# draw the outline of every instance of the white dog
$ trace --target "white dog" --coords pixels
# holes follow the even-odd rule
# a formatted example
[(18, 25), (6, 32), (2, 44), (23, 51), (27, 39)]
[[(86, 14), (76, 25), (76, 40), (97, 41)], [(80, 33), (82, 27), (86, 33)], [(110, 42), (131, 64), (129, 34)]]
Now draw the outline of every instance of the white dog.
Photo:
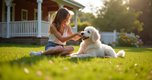
[(92, 26), (88, 26), (88, 28), (87, 26), (81, 34), (83, 36), (83, 40), (80, 45), (80, 47), (77, 53), (72, 54), (69, 56), (74, 57), (111, 57), (115, 58), (119, 57), (123, 57), (125, 56), (125, 52), (124, 50), (120, 50), (116, 55), (116, 53), (112, 47), (101, 43), (100, 39), (100, 35), (98, 31), (99, 30), (97, 30), (93, 27)]

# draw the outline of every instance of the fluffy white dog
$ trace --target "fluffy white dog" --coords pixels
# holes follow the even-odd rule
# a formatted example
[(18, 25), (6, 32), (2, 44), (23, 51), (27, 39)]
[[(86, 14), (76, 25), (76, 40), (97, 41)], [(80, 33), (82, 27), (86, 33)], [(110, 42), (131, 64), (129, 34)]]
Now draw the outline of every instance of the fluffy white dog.
[(111, 57), (115, 58), (119, 57), (123, 57), (125, 56), (125, 52), (124, 50), (120, 50), (117, 54), (112, 47), (105, 44), (102, 44), (100, 40), (100, 35), (98, 31), (98, 29), (97, 31), (94, 27), (90, 26), (89, 26), (85, 28), (84, 31), (82, 31), (81, 35), (83, 36), (83, 40), (80, 45), (80, 47), (77, 53), (72, 54), (69, 56), (74, 57)]

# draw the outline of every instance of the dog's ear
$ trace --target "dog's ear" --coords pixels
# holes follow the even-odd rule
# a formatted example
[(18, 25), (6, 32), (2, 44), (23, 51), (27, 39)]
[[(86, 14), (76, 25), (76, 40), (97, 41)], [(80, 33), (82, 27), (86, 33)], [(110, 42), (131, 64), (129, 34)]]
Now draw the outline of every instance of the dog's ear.
[(100, 40), (100, 36), (97, 30), (93, 30), (92, 33), (91, 37), (93, 42), (96, 42), (99, 38)]

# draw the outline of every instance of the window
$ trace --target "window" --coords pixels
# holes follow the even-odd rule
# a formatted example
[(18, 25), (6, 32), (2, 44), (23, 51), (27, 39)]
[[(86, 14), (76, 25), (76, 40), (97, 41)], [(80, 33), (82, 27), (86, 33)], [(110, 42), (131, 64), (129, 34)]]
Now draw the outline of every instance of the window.
[(27, 20), (28, 20), (28, 10), (22, 9), (21, 12), (21, 19), (22, 21)]

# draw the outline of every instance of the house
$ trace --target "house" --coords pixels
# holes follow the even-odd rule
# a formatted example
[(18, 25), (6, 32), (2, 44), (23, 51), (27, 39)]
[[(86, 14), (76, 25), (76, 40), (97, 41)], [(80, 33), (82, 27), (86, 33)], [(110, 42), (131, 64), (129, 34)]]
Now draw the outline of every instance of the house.
[(75, 25), (73, 28), (74, 31), (77, 31), (77, 12), (79, 9), (84, 7), (84, 6), (77, 2), (73, 0), (0, 0), (0, 38), (0, 42), (9, 42), (22, 43), (39, 44), (43, 44), (46, 42), (48, 34), (49, 25), (52, 20), (53, 17), (55, 12), (60, 8), (63, 7), (65, 7), (74, 12), (74, 21)]

